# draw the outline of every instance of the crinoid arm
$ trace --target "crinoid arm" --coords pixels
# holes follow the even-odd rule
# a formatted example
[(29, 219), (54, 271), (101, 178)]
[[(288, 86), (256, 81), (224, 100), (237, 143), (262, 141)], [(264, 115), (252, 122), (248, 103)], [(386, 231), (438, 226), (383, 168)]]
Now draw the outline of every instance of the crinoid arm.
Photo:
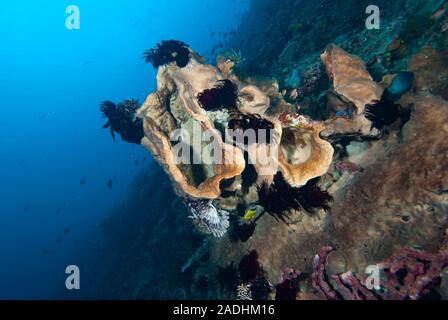
[(365, 107), (364, 114), (367, 119), (372, 122), (372, 127), (380, 130), (386, 126), (393, 124), (400, 116), (400, 106), (396, 104), (383, 101), (374, 101), (374, 103), (370, 104)]
[(105, 117), (110, 117), (112, 113), (116, 111), (116, 105), (111, 101), (104, 101), (100, 103), (100, 110), (104, 118)]
[(172, 62), (176, 62), (177, 66), (181, 68), (185, 67), (189, 63), (190, 57), (190, 52), (187, 45), (184, 42), (176, 40), (164, 40), (153, 48), (148, 50), (143, 53), (143, 57), (146, 63), (151, 63), (154, 68), (159, 68), (158, 67)]
[(105, 129), (110, 127), (111, 125), (111, 123), (109, 119), (103, 126), (102, 128)]
[(237, 110), (237, 104), (238, 94), (237, 87), (232, 81), (228, 80), (220, 80), (216, 85), (216, 86), (210, 89), (207, 89), (197, 95), (199, 104), (207, 111), (216, 111), (225, 108), (231, 110)]
[(110, 132), (112, 137), (114, 141), (116, 141), (115, 132), (114, 133), (114, 129), (111, 125), (110, 130)]

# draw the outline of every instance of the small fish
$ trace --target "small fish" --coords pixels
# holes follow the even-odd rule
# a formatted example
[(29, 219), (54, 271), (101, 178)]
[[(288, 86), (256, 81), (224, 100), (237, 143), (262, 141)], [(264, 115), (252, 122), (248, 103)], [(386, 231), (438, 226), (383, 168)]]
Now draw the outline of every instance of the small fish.
[(248, 209), (246, 212), (246, 213), (243, 218), (244, 220), (249, 221), (247, 220), (251, 220), (256, 217), (257, 211), (252, 209)]
[(58, 208), (56, 211), (56, 213), (59, 213), (57, 214), (61, 213), (61, 209)]
[(85, 184), (87, 180), (84, 178), (80, 180), (80, 185), (84, 185)]
[(40, 121), (44, 119), (48, 116), (47, 112), (46, 114), (41, 114), (43, 115), (39, 116), (38, 120)]
[(56, 241), (56, 243), (61, 243), (62, 241), (62, 237), (58, 237)]
[(348, 111), (337, 111), (335, 114), (336, 117), (342, 117), (346, 118), (350, 117), (350, 112)]
[(88, 66), (91, 62), (92, 61), (87, 61), (83, 63), (83, 67), (84, 67)]
[(112, 188), (113, 187), (113, 183), (112, 179), (109, 179), (107, 182), (107, 184), (108, 188)]
[(389, 87), (385, 90), (381, 99), (382, 101), (386, 100), (391, 102), (399, 100), (404, 93), (408, 92), (412, 88), (415, 78), (414, 73), (410, 72), (401, 72), (395, 77)]
[(65, 227), (63, 234), (64, 232), (64, 235), (70, 232), (71, 231), (71, 227), (70, 226), (66, 228)]
[(27, 206), (24, 206), (23, 210), (26, 211), (30, 209), (32, 207), (29, 205), (25, 205)]
[(135, 166), (138, 166), (139, 162), (139, 160), (135, 160), (134, 162)]
[(346, 171), (347, 172), (351, 174), (353, 174), (357, 172), (362, 172), (364, 169), (360, 166), (355, 163), (348, 161), (342, 161), (335, 164), (336, 169), (342, 173)]
[(214, 37), (216, 33), (214, 32), (212, 32), (210, 36), (212, 39)]
[(51, 253), (51, 250), (46, 249), (42, 249), (41, 252), (42, 254), (47, 255)]
[(292, 100), (297, 100), (298, 96), (298, 91), (295, 87), (294, 89), (292, 89), (289, 95), (289, 98)]
[(441, 7), (443, 8), (438, 9), (431, 17), (432, 20), (436, 20), (443, 16), (445, 14), (446, 10), (446, 8), (445, 8)]

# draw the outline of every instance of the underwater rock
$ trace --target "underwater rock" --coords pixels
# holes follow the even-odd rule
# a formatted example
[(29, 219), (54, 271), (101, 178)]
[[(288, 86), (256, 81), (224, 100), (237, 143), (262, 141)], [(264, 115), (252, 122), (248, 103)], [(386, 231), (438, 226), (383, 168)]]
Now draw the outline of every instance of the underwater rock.
[(415, 81), (415, 90), (418, 92), (427, 92), (435, 95), (439, 95), (448, 100), (448, 51), (440, 52), (432, 48), (426, 47), (412, 57), (409, 63), (408, 69), (415, 73), (416, 78)]

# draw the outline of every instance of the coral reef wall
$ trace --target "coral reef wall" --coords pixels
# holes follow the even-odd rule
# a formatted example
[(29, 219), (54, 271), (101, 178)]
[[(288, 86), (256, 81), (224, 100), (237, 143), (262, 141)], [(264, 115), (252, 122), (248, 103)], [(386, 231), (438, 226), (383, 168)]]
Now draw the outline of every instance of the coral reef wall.
[[(448, 3), (444, 1), (377, 1), (381, 11), (381, 30), (366, 30), (365, 24), (367, 1), (315, 1), (267, 0), (252, 2), (251, 9), (228, 44), (242, 53), (228, 59), (218, 55), (216, 66), (208, 65), (191, 49), (181, 46), (191, 61), (180, 66), (171, 62), (158, 67), (157, 91), (150, 94), (138, 113), (144, 122), (145, 136), (142, 143), (165, 170), (167, 176), (158, 171), (156, 179), (167, 183), (162, 190), (152, 189), (151, 219), (144, 222), (143, 239), (136, 240), (124, 261), (120, 272), (118, 292), (125, 297), (265, 299), (279, 297), (303, 299), (344, 298), (389, 298), (393, 296), (367, 291), (357, 279), (363, 278), (367, 266), (381, 263), (413, 248), (411, 256), (398, 263), (410, 268), (413, 255), (426, 257), (411, 266), (417, 275), (431, 274), (431, 283), (423, 290), (412, 290), (401, 297), (418, 299), (430, 294), (447, 299), (446, 232), (448, 225), (448, 126), (448, 62), (447, 43)], [(190, 133), (195, 122), (205, 129), (217, 129), (216, 138), (223, 153), (236, 155), (236, 161), (227, 166), (201, 164), (197, 166), (176, 165), (173, 160), (174, 146), (168, 137), (171, 130), (181, 128)], [(272, 128), (271, 146), (279, 146), (278, 171), (263, 176), (259, 164), (248, 165), (251, 153), (223, 140), (218, 130), (231, 127), (246, 128)], [(203, 226), (194, 230), (180, 201), (169, 189), (169, 176), (176, 192), (192, 210), (189, 215)], [(421, 287), (421, 281), (410, 272), (406, 280), (410, 287)], [(426, 258), (437, 265), (432, 269), (423, 264)], [(335, 282), (326, 286), (326, 273)], [(387, 272), (396, 275), (402, 269)], [(358, 288), (363, 294), (353, 294)]]

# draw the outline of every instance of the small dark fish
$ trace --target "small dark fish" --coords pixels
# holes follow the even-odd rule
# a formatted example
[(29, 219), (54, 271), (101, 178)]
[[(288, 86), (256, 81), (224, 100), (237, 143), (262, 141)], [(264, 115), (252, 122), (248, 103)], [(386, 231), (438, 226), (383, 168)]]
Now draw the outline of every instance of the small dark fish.
[(47, 114), (43, 114), (37, 119), (40, 121), (44, 119), (49, 115)]
[(414, 73), (410, 72), (401, 72), (394, 78), (390, 85), (383, 94), (382, 100), (387, 100), (391, 102), (399, 100), (404, 93), (408, 92), (412, 88), (415, 78)]
[(226, 38), (228, 34), (226, 31), (223, 35), (223, 38)]
[(142, 161), (144, 162), (148, 159), (146, 157), (143, 157)]
[(112, 179), (109, 179), (107, 182), (107, 184), (108, 188), (112, 188), (113, 187), (113, 183)]
[(87, 180), (84, 178), (80, 180), (80, 185), (84, 185), (85, 184)]
[(46, 249), (42, 249), (41, 252), (42, 254), (47, 255), (51, 253), (51, 250)]
[(56, 241), (56, 243), (61, 243), (62, 241), (62, 237), (58, 237)]
[(25, 205), (27, 206), (24, 206), (23, 210), (26, 211), (30, 209), (32, 207), (29, 205)]
[(61, 209), (58, 208), (56, 211), (56, 213), (59, 213), (57, 214), (61, 213)]
[(87, 61), (83, 63), (83, 67), (84, 67), (88, 66), (91, 62), (92, 61)]
[(139, 160), (135, 160), (134, 162), (135, 166), (138, 166), (139, 162)]
[(64, 229), (64, 234), (66, 234), (70, 232), (71, 231), (71, 227), (70, 226)]
[(216, 33), (214, 32), (212, 32), (210, 36), (212, 39), (214, 37)]

